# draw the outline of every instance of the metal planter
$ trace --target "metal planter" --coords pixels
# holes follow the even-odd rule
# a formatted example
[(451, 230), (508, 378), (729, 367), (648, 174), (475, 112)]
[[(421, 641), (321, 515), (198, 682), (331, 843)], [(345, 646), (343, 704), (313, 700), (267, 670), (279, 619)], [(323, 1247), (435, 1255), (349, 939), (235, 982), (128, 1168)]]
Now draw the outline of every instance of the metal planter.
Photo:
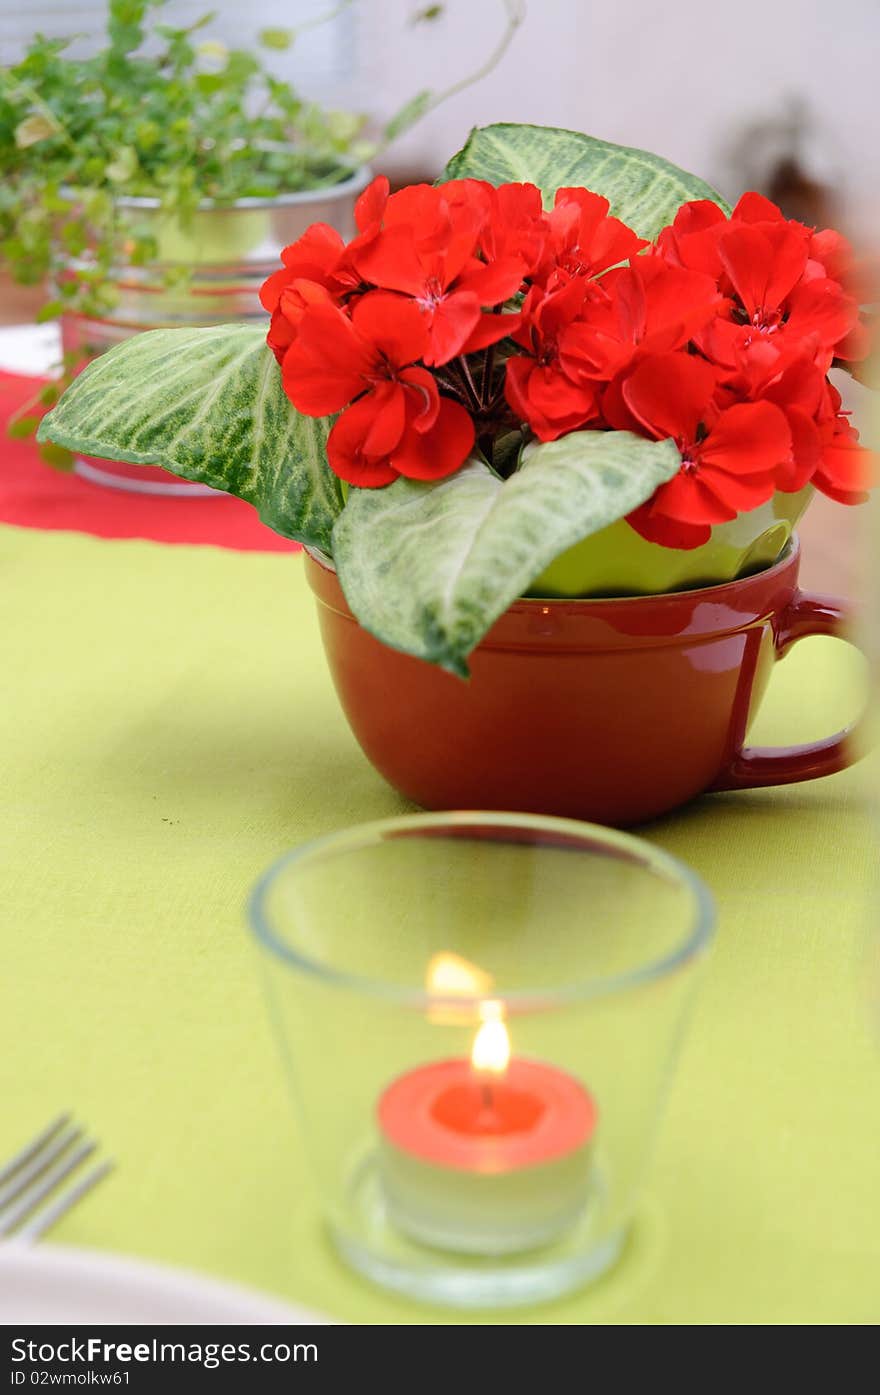
[[(158, 259), (146, 267), (120, 266), (112, 278), (119, 298), (113, 308), (100, 318), (76, 313), (61, 316), (62, 349), (92, 358), (134, 334), (156, 328), (205, 326), (232, 321), (267, 319), (258, 295), (261, 284), (278, 267), (281, 250), (294, 241), (314, 222), (327, 222), (347, 238), (354, 232), (354, 204), (371, 176), (365, 168), (336, 186), (295, 193), (272, 199), (243, 199), (228, 207), (203, 206), (195, 213), (191, 226), (185, 230), (162, 213), (158, 200), (146, 198), (121, 199), (120, 206), (130, 218), (132, 227), (148, 228), (158, 244)], [(90, 459), (77, 462), (76, 471), (95, 482), (140, 492), (192, 496), (216, 492), (178, 479), (159, 469)], [(185, 267), (184, 281), (173, 284), (173, 272)]]

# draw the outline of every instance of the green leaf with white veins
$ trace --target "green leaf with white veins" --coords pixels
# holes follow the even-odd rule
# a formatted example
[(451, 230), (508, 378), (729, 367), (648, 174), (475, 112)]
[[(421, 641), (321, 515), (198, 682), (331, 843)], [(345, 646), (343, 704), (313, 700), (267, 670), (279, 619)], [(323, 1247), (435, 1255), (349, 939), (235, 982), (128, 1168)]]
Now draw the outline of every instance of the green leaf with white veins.
[(555, 128), (502, 123), (474, 129), (463, 149), (451, 159), (441, 179), (476, 178), (498, 185), (507, 182), (530, 182), (541, 188), (548, 205), (559, 187), (584, 187), (608, 198), (611, 212), (642, 237), (653, 240), (664, 226), (671, 222), (683, 202), (708, 198), (729, 213), (729, 207), (715, 190), (700, 179), (650, 152), (609, 143), (583, 134)]
[(561, 552), (633, 511), (678, 471), (681, 459), (673, 441), (653, 442), (627, 432), (575, 432), (557, 441), (526, 448), (522, 469), (503, 482), (480, 461), (471, 459), (456, 475), (430, 484), (401, 478), (383, 489), (353, 490), (333, 532), (333, 554), (347, 602), (362, 625), (387, 645), (439, 665), (460, 676), (467, 677), (466, 658), (496, 620)]
[(80, 454), (164, 468), (177, 475), (235, 495), (254, 505), (263, 521), (280, 535), (328, 550), (333, 524), (343, 505), (339, 484), (326, 463), (325, 445), (330, 423), (298, 414), (284, 394), (279, 367), (265, 342), (264, 325), (232, 324), (208, 328), (155, 330), (132, 337), (97, 358), (78, 376), (43, 420), (37, 437)]

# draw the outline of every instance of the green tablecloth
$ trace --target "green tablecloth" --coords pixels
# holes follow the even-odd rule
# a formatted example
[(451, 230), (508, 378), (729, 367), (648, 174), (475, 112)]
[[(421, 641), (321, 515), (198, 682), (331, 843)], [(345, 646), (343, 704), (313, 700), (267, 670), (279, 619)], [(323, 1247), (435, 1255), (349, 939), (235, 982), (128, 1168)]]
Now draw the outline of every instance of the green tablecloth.
[[(396, 1301), (347, 1272), (324, 1238), (264, 1008), (241, 904), (257, 873), (289, 845), (340, 826), (397, 812), (404, 806), (362, 757), (338, 708), (322, 658), (313, 611), (299, 559), (0, 529), (2, 632), (2, 1014), (0, 1157), (64, 1107), (76, 1109), (118, 1159), (118, 1171), (59, 1227), (56, 1238), (202, 1269), (297, 1299), (344, 1319), (363, 1322), (462, 1321), (457, 1315)], [(850, 772), (809, 786), (709, 798), (646, 829), (647, 836), (692, 863), (718, 895), (720, 927), (631, 1243), (619, 1267), (592, 1289), (558, 1304), (515, 1314), (515, 1321), (601, 1323), (871, 1322), (880, 1319), (880, 1023), (871, 996), (875, 838), (861, 802), (859, 775)], [(763, 742), (809, 739), (843, 724), (859, 706), (862, 675), (856, 654), (831, 640), (801, 644), (777, 671), (757, 735)]]

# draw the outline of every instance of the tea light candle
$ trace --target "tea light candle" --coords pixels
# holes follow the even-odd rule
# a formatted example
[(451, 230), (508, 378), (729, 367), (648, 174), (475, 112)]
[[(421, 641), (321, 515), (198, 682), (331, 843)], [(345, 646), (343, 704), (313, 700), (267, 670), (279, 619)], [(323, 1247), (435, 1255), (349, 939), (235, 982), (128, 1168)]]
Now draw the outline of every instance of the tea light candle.
[(401, 1232), (418, 1241), (448, 1250), (493, 1255), (527, 1250), (559, 1239), (578, 1220), (588, 1198), (592, 1141), (598, 1116), (593, 1098), (572, 1075), (546, 1063), (511, 1057), (506, 1025), (498, 1019), (485, 1021), (477, 1033), (471, 1058), (446, 1060), (419, 1067), (400, 1076), (383, 1092), (378, 1105), (380, 1175), (389, 1217)]

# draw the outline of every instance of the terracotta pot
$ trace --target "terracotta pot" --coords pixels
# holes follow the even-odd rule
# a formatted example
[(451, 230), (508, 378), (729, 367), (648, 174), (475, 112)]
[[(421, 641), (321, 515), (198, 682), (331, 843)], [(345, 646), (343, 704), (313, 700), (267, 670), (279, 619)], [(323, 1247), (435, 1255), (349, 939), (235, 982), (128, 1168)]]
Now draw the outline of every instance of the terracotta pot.
[(664, 813), (705, 791), (757, 787), (812, 779), (840, 770), (855, 758), (850, 730), (808, 745), (766, 750), (745, 748), (745, 735), (763, 694), (773, 665), (798, 639), (811, 634), (841, 635), (847, 626), (844, 607), (829, 598), (803, 593), (797, 586), (799, 551), (796, 539), (783, 559), (765, 572), (723, 585), (666, 595), (605, 600), (520, 600), (510, 607), (472, 654), (469, 683), (382, 644), (354, 620), (334, 571), (307, 555), (308, 580), (316, 596), (323, 640), (335, 686), (355, 736), (374, 766), (404, 795), (426, 808), (480, 808), (567, 815), (613, 825), (628, 825)]

